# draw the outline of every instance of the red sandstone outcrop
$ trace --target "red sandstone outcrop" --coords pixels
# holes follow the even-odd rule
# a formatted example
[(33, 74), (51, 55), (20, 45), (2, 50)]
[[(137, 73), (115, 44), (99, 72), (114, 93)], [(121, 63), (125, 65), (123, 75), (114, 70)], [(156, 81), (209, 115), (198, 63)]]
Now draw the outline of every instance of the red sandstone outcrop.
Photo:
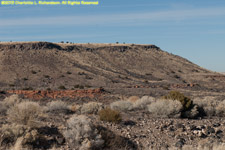
[(97, 89), (77, 90), (68, 90), (54, 91), (50, 91), (32, 90), (12, 90), (6, 91), (7, 93), (12, 94), (24, 95), (24, 97), (34, 99), (51, 98), (55, 99), (58, 98), (67, 97), (71, 98), (80, 97), (90, 97), (92, 98), (98, 95), (101, 95), (104, 91), (105, 90), (101, 88), (97, 88)]

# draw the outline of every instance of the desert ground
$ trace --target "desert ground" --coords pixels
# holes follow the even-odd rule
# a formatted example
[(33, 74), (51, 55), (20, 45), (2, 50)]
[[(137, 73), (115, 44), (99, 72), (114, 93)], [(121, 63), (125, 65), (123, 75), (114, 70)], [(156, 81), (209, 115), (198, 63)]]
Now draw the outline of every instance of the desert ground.
[(203, 68), (182, 57), (167, 52), (154, 45), (128, 44), (95, 44), (91, 43), (83, 44), (39, 42), (0, 42), (0, 149), (19, 150), (45, 149), (56, 150), (142, 150), (225, 150), (225, 74), (211, 71)]

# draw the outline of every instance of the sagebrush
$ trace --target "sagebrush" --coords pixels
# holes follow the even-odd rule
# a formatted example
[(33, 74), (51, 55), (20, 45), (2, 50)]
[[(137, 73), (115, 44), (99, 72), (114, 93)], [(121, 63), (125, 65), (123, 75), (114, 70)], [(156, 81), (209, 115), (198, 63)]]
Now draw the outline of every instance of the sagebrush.
[(131, 102), (123, 100), (119, 100), (121, 101), (116, 101), (110, 104), (110, 108), (115, 110), (122, 111), (129, 111), (133, 109), (133, 104)]
[(82, 104), (84, 105), (80, 108), (82, 109), (80, 110), (82, 114), (97, 114), (100, 110), (104, 108), (104, 105), (102, 103), (94, 102), (88, 102), (90, 103)]
[(170, 118), (172, 117), (176, 117), (176, 118), (181, 116), (181, 111), (183, 107), (181, 103), (179, 101), (169, 100), (160, 99), (155, 102), (154, 102), (149, 105), (148, 106), (148, 110), (150, 113), (156, 117), (162, 117), (162, 118), (166, 117)]
[(17, 104), (11, 107), (10, 108), (7, 112), (7, 117), (9, 122), (12, 123), (23, 125), (29, 126), (31, 127), (35, 127), (39, 125), (39, 120), (38, 122), (41, 112), (42, 114), (42, 109), (38, 103), (34, 102), (25, 101)]
[(63, 133), (64, 136), (69, 144), (71, 148), (79, 150), (96, 149), (101, 149), (102, 145), (103, 147), (104, 142), (101, 137), (101, 135), (100, 135), (95, 127), (92, 122), (91, 119), (86, 116), (82, 115), (73, 115), (67, 122), (67, 128)]

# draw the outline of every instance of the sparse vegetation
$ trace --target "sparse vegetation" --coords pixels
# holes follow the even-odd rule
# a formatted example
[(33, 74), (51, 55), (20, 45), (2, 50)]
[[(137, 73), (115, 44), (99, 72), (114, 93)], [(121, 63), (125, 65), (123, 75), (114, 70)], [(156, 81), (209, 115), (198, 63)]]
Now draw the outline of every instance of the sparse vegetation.
[[(177, 150), (216, 150), (220, 148), (224, 150), (225, 134), (225, 89), (224, 82), (225, 76), (216, 72), (211, 72), (177, 56), (173, 56), (154, 45), (144, 44), (110, 44), (88, 44), (78, 43), (73, 45), (47, 42), (17, 42), (13, 43), (0, 43), (1, 70), (0, 75), (0, 149), (13, 150), (49, 149), (60, 150), (64, 149), (87, 150), (148, 150), (163, 149), (167, 150), (173, 147)], [(8, 97), (12, 92), (20, 95), (14, 95)], [(29, 72), (23, 72), (25, 67)], [(174, 89), (179, 91), (170, 91)]]
[(122, 118), (119, 112), (115, 110), (113, 110), (109, 108), (105, 108), (105, 109), (100, 110), (98, 114), (99, 114), (100, 120), (109, 122), (120, 123), (122, 120)]

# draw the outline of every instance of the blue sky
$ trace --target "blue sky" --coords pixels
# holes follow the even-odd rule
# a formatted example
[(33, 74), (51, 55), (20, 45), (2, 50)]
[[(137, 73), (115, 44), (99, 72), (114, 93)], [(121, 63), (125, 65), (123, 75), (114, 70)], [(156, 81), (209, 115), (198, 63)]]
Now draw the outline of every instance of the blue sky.
[(111, 43), (120, 42), (144, 44), (154, 44), (158, 46), (162, 49), (174, 54), (179, 55), (205, 68), (219, 72), (225, 72), (225, 0), (134, 0), (99, 0), (99, 6), (42, 6), (0, 6), (0, 41), (48, 41), (52, 42), (67, 41), (78, 43)]

